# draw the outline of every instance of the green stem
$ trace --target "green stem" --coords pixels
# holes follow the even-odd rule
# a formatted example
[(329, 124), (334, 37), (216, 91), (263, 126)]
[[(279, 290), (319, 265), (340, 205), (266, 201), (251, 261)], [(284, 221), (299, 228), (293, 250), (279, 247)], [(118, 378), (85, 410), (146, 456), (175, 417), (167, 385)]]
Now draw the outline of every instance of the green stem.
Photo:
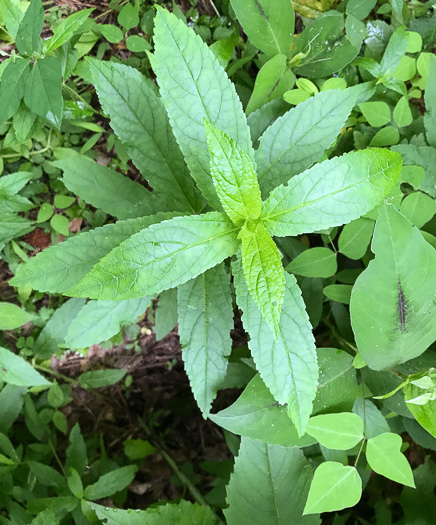
[(77, 381), (71, 378), (53, 370), (51, 368), (36, 364), (37, 363), (32, 363), (33, 367), (36, 369), (51, 375), (57, 378), (57, 379), (61, 379), (67, 383), (72, 384), (77, 384)]

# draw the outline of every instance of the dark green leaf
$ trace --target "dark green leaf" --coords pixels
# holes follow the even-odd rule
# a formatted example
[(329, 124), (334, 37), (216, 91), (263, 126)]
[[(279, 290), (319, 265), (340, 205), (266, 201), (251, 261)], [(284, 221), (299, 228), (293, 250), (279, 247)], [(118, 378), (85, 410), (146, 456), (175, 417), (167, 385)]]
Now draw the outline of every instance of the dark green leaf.
[(20, 54), (27, 55), (31, 55), (37, 48), (44, 21), (44, 8), (41, 0), (31, 0), (29, 5), (19, 26), (15, 39), (17, 48)]

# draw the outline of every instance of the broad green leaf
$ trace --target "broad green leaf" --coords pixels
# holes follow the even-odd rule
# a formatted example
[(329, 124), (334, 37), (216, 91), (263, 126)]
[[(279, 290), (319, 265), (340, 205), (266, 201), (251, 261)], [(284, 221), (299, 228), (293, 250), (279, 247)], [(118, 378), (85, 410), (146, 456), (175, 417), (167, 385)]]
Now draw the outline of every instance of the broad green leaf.
[(266, 62), (261, 68), (257, 74), (252, 94), (247, 104), (246, 111), (247, 115), (258, 109), (268, 102), (281, 96), (295, 84), (295, 76), (287, 66), (287, 57), (283, 54), (278, 54)]
[(352, 507), (358, 503), (361, 497), (362, 489), (362, 481), (355, 467), (347, 466), (336, 462), (328, 461), (323, 463), (316, 469), (309, 493), (308, 499), (304, 510), (304, 514), (311, 514), (323, 512), (332, 512)]
[(196, 212), (202, 208), (202, 199), (187, 168), (170, 126), (163, 103), (145, 77), (136, 69), (120, 64), (96, 60), (88, 58), (86, 62), (89, 65), (102, 108), (110, 116), (112, 129), (127, 148), (129, 155), (146, 180), (148, 180), (161, 201), (171, 210)]
[(363, 41), (368, 35), (366, 28), (365, 23), (358, 19), (352, 15), (348, 15), (345, 22), (345, 29), (347, 38), (353, 46), (359, 49), (362, 45)]
[(409, 36), (404, 26), (401, 26), (393, 33), (384, 52), (380, 65), (381, 65), (382, 73), (386, 75), (392, 74), (396, 69), (400, 63), (401, 59), (405, 54), (407, 50), (409, 40)]
[(42, 485), (49, 487), (53, 487), (59, 491), (62, 492), (66, 485), (66, 481), (61, 473), (56, 470), (48, 465), (43, 464), (36, 461), (28, 461), (27, 464), (31, 472)]
[(15, 41), (19, 53), (23, 55), (31, 55), (37, 48), (44, 22), (44, 8), (41, 0), (31, 0), (18, 28)]
[(389, 431), (390, 429), (387, 421), (381, 412), (371, 400), (360, 397), (357, 396), (352, 410), (356, 414), (364, 421), (365, 437), (369, 439)]
[(436, 263), (436, 253), (432, 246), (426, 242), (417, 228), (412, 226), (393, 206), (384, 206), (380, 211), (371, 248), (375, 256), (366, 269), (357, 279), (352, 292), (350, 308), (352, 325), (358, 347), (367, 365), (374, 370), (389, 368), (419, 356), (431, 345), (436, 336), (436, 326), (433, 320), (436, 310), (434, 299), (434, 291), (436, 287), (436, 275), (434, 271)]
[[(409, 81), (415, 77), (416, 73), (416, 60), (413, 58), (406, 55), (402, 57), (397, 67), (392, 74), (394, 80), (396, 79), (404, 82)], [(407, 96), (406, 95), (406, 90), (404, 90), (403, 95)]]
[(381, 147), (393, 145), (397, 144), (399, 141), (399, 137), (400, 137), (398, 129), (392, 126), (386, 126), (378, 131), (371, 141), (369, 146), (377, 147)]
[(122, 8), (118, 15), (118, 23), (126, 30), (132, 29), (138, 25), (139, 21), (138, 8), (130, 3), (126, 3)]
[(279, 54), (289, 55), (289, 53), (294, 31), (294, 14), (291, 0), (231, 0), (231, 5), (235, 12), (238, 20), (250, 41), (263, 52), (267, 55), (272, 56)]
[(421, 229), (426, 223), (432, 219), (436, 212), (436, 201), (429, 196), (421, 192), (415, 192), (410, 194), (401, 202), (400, 211), (411, 223)]
[(18, 306), (12, 303), (4, 302), (0, 302), (0, 330), (12, 330), (20, 327), (26, 323), (31, 321), (35, 319), (35, 315), (27, 312)]
[(91, 500), (96, 500), (108, 497), (125, 488), (132, 482), (138, 469), (137, 465), (130, 465), (115, 469), (101, 476), (98, 481), (86, 487), (84, 493), (84, 498)]
[(31, 70), (24, 95), (24, 102), (30, 110), (47, 120), (57, 128), (60, 128), (63, 110), (62, 83), (62, 66), (61, 59), (56, 56), (47, 56), (35, 61)]
[(324, 151), (331, 146), (343, 126), (351, 111), (355, 102), (356, 96), (354, 91), (330, 90), (314, 96), (290, 110), (274, 122), (261, 136), (259, 148), (256, 152), (256, 160), (258, 167), (258, 177), (262, 192), (265, 197), (274, 188), (280, 184), (285, 183), (293, 176), (308, 168), (321, 157)]
[(287, 448), (276, 445), (272, 445), (242, 437), (239, 454), (235, 461), (235, 466), (227, 490), (227, 499), (228, 507), (224, 512), (228, 525), (254, 524), (263, 525), (282, 525), (300, 522), (312, 477), (312, 469), (309, 462), (297, 447)]
[(226, 213), (235, 224), (241, 225), (249, 218), (258, 219), (261, 208), (261, 196), (254, 164), (250, 159), (237, 145), (234, 140), (207, 121), (205, 121), (207, 142), (211, 158), (211, 164), (210, 171), (217, 194)]
[(419, 188), (423, 191), (436, 198), (436, 177), (434, 171), (434, 167), (436, 163), (436, 148), (425, 146), (417, 146), (413, 144), (402, 144), (391, 147), (391, 149), (401, 154), (405, 165), (415, 165), (423, 167), (425, 171), (424, 179)]
[(401, 156), (384, 149), (367, 149), (346, 154), (321, 163), (292, 178), (286, 186), (282, 185), (273, 190), (263, 205), (262, 217), (269, 232), (273, 235), (281, 236), (296, 235), (318, 231), (350, 222), (371, 210), (386, 197), (399, 177), (401, 169)]
[(86, 372), (80, 375), (78, 379), (79, 385), (83, 388), (87, 389), (100, 388), (107, 386), (113, 385), (120, 381), (126, 376), (127, 370), (123, 369), (105, 369), (103, 370), (99, 370)]
[(70, 325), (65, 340), (65, 345), (70, 349), (78, 349), (83, 348), (106, 341), (118, 333), (123, 325), (131, 323), (146, 311), (151, 302), (151, 297), (141, 297), (143, 298), (120, 301), (90, 301), (82, 308)]
[(153, 454), (157, 449), (147, 441), (140, 439), (128, 439), (123, 442), (124, 447), (124, 451), (127, 457), (132, 460), (137, 459), (141, 459)]
[(349, 450), (359, 443), (363, 438), (363, 421), (357, 414), (343, 412), (345, 413), (337, 413), (313, 416), (309, 420), (306, 431), (308, 434), (317, 439), (318, 442), (326, 448), (338, 450)]
[(0, 432), (7, 434), (16, 419), (22, 412), (24, 397), (27, 391), (26, 387), (17, 386), (13, 384), (6, 384), (2, 389), (0, 393)]
[(281, 445), (285, 447), (291, 447), (296, 446), (301, 447), (313, 445), (316, 441), (307, 434), (299, 438), (296, 429), (288, 415), (286, 407), (277, 403), (258, 373), (248, 384), (238, 399), (229, 407), (215, 414), (207, 415), (211, 420), (223, 428), (236, 434), (259, 440), (265, 443)]
[(366, 448), (366, 457), (370, 467), (377, 473), (382, 475), (392, 480), (410, 487), (415, 487), (412, 471), (407, 459), (401, 452), (402, 439), (400, 435), (392, 433), (384, 433), (369, 439)]
[(155, 314), (155, 322), (154, 331), (156, 335), (156, 340), (158, 341), (162, 339), (174, 329), (178, 322), (177, 305), (177, 289), (173, 288), (165, 291), (160, 294), (158, 303)]
[(161, 213), (150, 217), (120, 221), (73, 237), (62, 243), (46, 249), (20, 267), (16, 275), (9, 283), (13, 286), (21, 286), (30, 285), (36, 290), (61, 293), (74, 286), (91, 270), (94, 265), (114, 248), (136, 233), (150, 225), (175, 216)]
[(409, 104), (408, 98), (406, 96), (402, 96), (396, 105), (393, 112), (393, 116), (394, 120), (398, 127), (404, 127), (408, 126), (412, 123), (413, 119), (412, 113)]
[(332, 412), (342, 412), (351, 410), (357, 393), (357, 389), (356, 372), (353, 366), (353, 359), (350, 355), (343, 351), (332, 348), (318, 348), (317, 352), (320, 375), (319, 381), (319, 385), (313, 405), (313, 414)]
[(249, 292), (243, 274), (242, 265), (239, 260), (232, 266), (238, 305), (243, 312), (242, 320), (244, 328), (250, 336), (249, 346), (258, 370), (264, 382), (276, 400), (283, 405), (288, 404), (288, 413), (292, 420), (299, 435), (303, 435), (312, 410), (312, 402), (316, 394), (318, 383), (318, 367), (314, 341), (309, 320), (302, 297), (294, 276), (285, 273), (285, 294), (281, 312), (278, 336), (276, 340)]
[(166, 289), (173, 288), (190, 280), (234, 254), (239, 249), (238, 230), (223, 213), (211, 212), (203, 215), (179, 217), (153, 225), (132, 236), (102, 259), (80, 283), (66, 292), (68, 295), (88, 297), (94, 299), (118, 300), (135, 298), (158, 293)]
[(0, 17), (7, 30), (12, 37), (15, 38), (22, 19), (24, 15), (23, 11), (20, 8), (19, 3), (15, 0), (3, 0), (0, 3)]
[(220, 204), (209, 173), (210, 167), (210, 158), (206, 142), (206, 136), (203, 120), (205, 118), (218, 128), (226, 132), (252, 160), (253, 154), (249, 131), (240, 101), (232, 84), (212, 52), (198, 35), (174, 15), (163, 9), (159, 9), (155, 19), (154, 39), (155, 43), (155, 59), (153, 65), (167, 112), (176, 138), (194, 179), (211, 206), (220, 208)]
[(349, 15), (354, 15), (357, 19), (362, 20), (367, 17), (375, 6), (378, 0), (349, 0), (346, 6), (346, 13)]
[(316, 247), (304, 251), (299, 255), (286, 267), (286, 271), (299, 275), (310, 277), (317, 277), (328, 278), (335, 274), (337, 270), (336, 254), (328, 248), (322, 247)]
[(351, 285), (339, 284), (330, 285), (326, 286), (323, 290), (324, 295), (331, 300), (334, 301), (345, 304), (349, 304), (350, 300), (351, 293), (352, 287)]
[(121, 29), (117, 26), (110, 24), (100, 24), (96, 27), (106, 39), (111, 43), (115, 44), (120, 42), (123, 38), (123, 33)]
[[(412, 403), (407, 403), (407, 407), (419, 424), (425, 429), (434, 437), (436, 438), (436, 400), (427, 402), (425, 405), (419, 405)], [(413, 399), (422, 394), (424, 392), (413, 384), (410, 383), (404, 387), (404, 397), (406, 401)]]
[(23, 235), (33, 229), (33, 222), (30, 222), (18, 215), (10, 213), (0, 214), (0, 250), (4, 245), (4, 244), (15, 238)]
[(0, 346), (0, 381), (17, 386), (25, 386), (25, 387), (50, 385), (50, 382), (48, 381), (40, 374), (26, 361), (12, 352)]
[(424, 123), (427, 141), (430, 146), (436, 147), (436, 58), (433, 54), (430, 60), (430, 66), (425, 91), (424, 97), (426, 109), (426, 112), (424, 116)]
[(248, 224), (241, 230), (242, 246), (242, 261), (245, 279), (251, 295), (275, 337), (278, 335), (281, 309), (285, 292), (285, 280), (283, 267), (281, 261), (281, 255), (275, 243), (261, 222), (252, 226)]
[(66, 455), (65, 470), (68, 471), (72, 467), (82, 476), (88, 464), (87, 448), (78, 423), (76, 423), (70, 432), (69, 441), (66, 451)]
[(93, 9), (85, 9), (72, 14), (63, 20), (56, 28), (53, 33), (53, 35), (44, 45), (45, 52), (48, 53), (58, 48), (68, 41), (79, 28), (85, 23)]
[(190, 381), (191, 388), (203, 415), (207, 416), (218, 389), (225, 377), (232, 344), (229, 331), (233, 328), (233, 309), (231, 301), (230, 277), (225, 268), (224, 264), (220, 264), (182, 285), (178, 288), (178, 306), (179, 332), (185, 369)]
[(345, 225), (338, 239), (338, 247), (340, 252), (349, 258), (355, 260), (361, 259), (365, 255), (373, 233), (374, 227), (374, 221), (370, 219), (361, 218), (353, 221)]
[(348, 41), (343, 33), (344, 27), (344, 19), (342, 14), (337, 11), (331, 11), (322, 15), (305, 29), (296, 41), (293, 60), (300, 57), (295, 63), (295, 72), (300, 76), (312, 78), (325, 78), (341, 70), (351, 62), (356, 56), (359, 50)]
[(96, 513), (98, 517), (108, 525), (194, 525), (215, 525), (216, 519), (210, 508), (204, 507), (197, 503), (192, 503), (185, 500), (181, 500), (176, 504), (168, 503), (164, 505), (150, 507), (147, 511), (133, 510), (123, 510), (115, 508), (111, 508), (91, 503), (89, 505)]
[(55, 161), (53, 165), (63, 170), (63, 176), (62, 180), (68, 189), (89, 204), (106, 212), (119, 219), (127, 219), (141, 217), (159, 212), (160, 205), (153, 199), (154, 195), (144, 187), (110, 168), (101, 165), (85, 156), (74, 154), (63, 159)]
[(377, 101), (373, 101), (369, 102), (364, 102), (359, 105), (360, 110), (365, 118), (372, 127), (379, 127), (383, 126), (387, 124), (391, 121), (391, 111), (389, 107), (385, 102)]
[(20, 105), (20, 102), (25, 93), (27, 82), (29, 76), (30, 66), (29, 68), (30, 61), (26, 59), (19, 59), (17, 58), (15, 62), (10, 62), (7, 66), (2, 75), (0, 85), (0, 100), (8, 100), (8, 104), (0, 104), (0, 124), (1, 124), (12, 116), (18, 109)]

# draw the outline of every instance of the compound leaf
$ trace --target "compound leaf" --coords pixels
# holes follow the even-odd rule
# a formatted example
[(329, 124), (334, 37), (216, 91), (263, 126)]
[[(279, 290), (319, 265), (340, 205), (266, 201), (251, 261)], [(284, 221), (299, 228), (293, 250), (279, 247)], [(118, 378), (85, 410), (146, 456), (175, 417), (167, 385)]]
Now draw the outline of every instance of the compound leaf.
[(242, 107), (233, 85), (211, 50), (195, 32), (168, 10), (158, 9), (155, 21), (154, 39), (155, 43), (155, 59), (153, 65), (174, 133), (195, 181), (211, 206), (220, 208), (220, 203), (210, 176), (210, 157), (207, 146), (205, 129), (203, 123), (204, 118), (227, 133), (250, 158), (254, 156), (251, 144), (250, 133)]
[(220, 264), (178, 287), (178, 306), (179, 332), (185, 369), (190, 380), (191, 388), (198, 404), (204, 415), (208, 414), (220, 384), (225, 378), (231, 347), (230, 331), (233, 326), (233, 311), (230, 287), (230, 277), (225, 268), (224, 264)]
[(287, 185), (281, 185), (272, 191), (268, 199), (264, 202), (261, 216), (265, 222), (265, 226), (271, 235), (282, 236), (297, 235), (325, 229), (350, 222), (371, 210), (386, 197), (400, 175), (401, 167), (401, 156), (385, 149), (371, 148), (365, 150), (349, 153), (318, 164), (291, 179)]
[(68, 295), (110, 300), (130, 299), (158, 293), (186, 282), (221, 262), (238, 251), (239, 243), (237, 236), (238, 230), (222, 212), (211, 212), (203, 215), (179, 217), (153, 225), (132, 236), (102, 259), (80, 283), (66, 292)]
[(436, 287), (436, 275), (434, 271), (436, 264), (436, 253), (433, 247), (425, 241), (418, 229), (410, 224), (406, 218), (392, 206), (386, 205), (380, 211), (371, 248), (376, 258), (370, 262), (366, 270), (359, 275), (353, 288), (350, 307), (351, 321), (357, 344), (362, 356), (369, 367), (376, 370), (392, 367), (421, 355), (432, 343), (436, 336), (436, 326), (433, 321), (436, 311), (434, 300), (434, 291)]

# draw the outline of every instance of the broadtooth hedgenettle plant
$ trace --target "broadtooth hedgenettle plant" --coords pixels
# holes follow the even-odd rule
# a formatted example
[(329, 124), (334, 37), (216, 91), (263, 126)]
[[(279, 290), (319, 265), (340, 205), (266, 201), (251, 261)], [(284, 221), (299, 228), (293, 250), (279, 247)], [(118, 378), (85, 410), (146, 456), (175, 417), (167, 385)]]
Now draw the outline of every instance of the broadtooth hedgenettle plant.
[[(250, 338), (249, 346), (259, 374), (278, 403), (286, 406), (299, 435), (305, 434), (318, 384), (318, 366), (312, 329), (295, 276), (283, 270), (281, 255), (272, 237), (296, 236), (343, 225), (369, 212), (387, 196), (401, 173), (401, 155), (387, 150), (374, 148), (349, 153), (316, 163), (332, 144), (367, 86), (322, 92), (279, 117), (260, 137), (258, 150), (254, 150), (247, 121), (233, 84), (203, 40), (175, 16), (159, 7), (155, 22), (155, 53), (151, 58), (160, 90), (160, 98), (151, 82), (129, 67), (91, 59), (87, 62), (104, 111), (111, 117), (111, 125), (128, 150), (133, 160), (154, 188), (151, 198), (160, 200), (162, 212), (142, 218), (125, 220), (77, 236), (41, 253), (22, 266), (11, 283), (16, 286), (31, 285), (34, 289), (99, 300), (123, 301), (154, 295), (177, 286), (179, 327), (185, 365), (196, 400), (204, 415), (208, 416), (216, 392), (224, 378), (231, 349), (230, 329), (233, 325), (231, 272), (244, 327)], [(233, 256), (230, 267), (225, 263)]]

